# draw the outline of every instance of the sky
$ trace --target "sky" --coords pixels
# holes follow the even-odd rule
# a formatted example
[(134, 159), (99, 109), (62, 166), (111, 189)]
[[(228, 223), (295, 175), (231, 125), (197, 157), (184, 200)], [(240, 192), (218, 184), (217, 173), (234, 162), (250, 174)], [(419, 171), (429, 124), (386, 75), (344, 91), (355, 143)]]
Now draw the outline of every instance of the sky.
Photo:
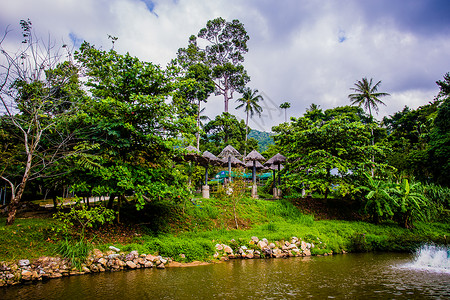
[[(120, 53), (128, 52), (142, 60), (151, 62), (165, 67), (176, 55), (178, 49), (187, 46), (189, 36), (197, 33), (210, 20), (221, 17), (228, 21), (238, 19), (244, 26), (250, 38), (244, 64), (251, 79), (247, 86), (260, 92), (264, 99), (261, 105), (264, 109), (261, 118), (255, 117), (248, 123), (251, 128), (264, 131), (271, 131), (271, 127), (285, 121), (285, 112), (278, 107), (282, 102), (290, 102), (291, 106), (287, 111), (287, 117), (300, 117), (313, 102), (324, 109), (351, 104), (347, 97), (355, 83), (365, 77), (381, 83), (379, 91), (389, 93), (389, 97), (381, 98), (387, 105), (379, 107), (378, 120), (402, 110), (405, 105), (413, 109), (432, 101), (439, 91), (436, 81), (442, 79), (445, 73), (450, 72), (450, 0), (444, 0), (270, 0), (29, 0), (0, 0), (0, 32), (11, 30), (3, 44), (4, 49), (17, 49), (21, 39), (19, 21), (23, 19), (31, 19), (36, 36), (71, 45), (76, 49), (84, 40), (106, 51), (112, 47), (108, 35), (118, 37), (114, 48)], [(211, 96), (207, 101), (205, 114), (212, 118), (223, 112), (223, 98)], [(235, 110), (238, 93), (229, 103), (230, 112), (245, 120), (244, 110)]]

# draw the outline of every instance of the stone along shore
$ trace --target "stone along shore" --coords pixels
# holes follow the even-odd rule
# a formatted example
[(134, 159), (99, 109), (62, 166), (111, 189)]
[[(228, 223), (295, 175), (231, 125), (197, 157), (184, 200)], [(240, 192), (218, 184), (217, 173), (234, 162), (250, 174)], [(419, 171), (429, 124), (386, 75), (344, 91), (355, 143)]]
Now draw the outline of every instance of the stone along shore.
[[(111, 246), (105, 253), (95, 248), (78, 270), (68, 259), (57, 257), (43, 257), (31, 262), (27, 259), (23, 259), (12, 263), (0, 262), (0, 287), (14, 285), (22, 283), (58, 278), (62, 277), (109, 271), (117, 271), (129, 269), (152, 268), (163, 269), (167, 267), (171, 267), (188, 266), (202, 264), (201, 262), (185, 263), (179, 263), (170, 258), (147, 254), (139, 254), (136, 250), (126, 253), (115, 247)], [(221, 261), (226, 261), (230, 259), (284, 258), (289, 257), (310, 256), (315, 244), (307, 243), (295, 237), (291, 238), (290, 241), (280, 241), (270, 242), (265, 238), (260, 240), (256, 237), (252, 237), (250, 241), (245, 245), (232, 247), (225, 244), (216, 244), (215, 249), (214, 258)], [(230, 245), (237, 245), (236, 241), (231, 240)], [(182, 259), (186, 256), (180, 252), (180, 258)]]

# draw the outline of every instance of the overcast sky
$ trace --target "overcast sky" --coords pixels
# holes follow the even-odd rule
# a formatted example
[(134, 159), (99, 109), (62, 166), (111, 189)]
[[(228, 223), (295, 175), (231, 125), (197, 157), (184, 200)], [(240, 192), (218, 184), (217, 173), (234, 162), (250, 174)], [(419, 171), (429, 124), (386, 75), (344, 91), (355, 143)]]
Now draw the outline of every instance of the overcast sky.
[[(406, 105), (414, 109), (431, 101), (438, 92), (436, 81), (442, 79), (444, 74), (450, 71), (450, 0), (276, 0), (160, 0), (0, 0), (0, 30), (4, 31), (9, 24), (12, 30), (4, 46), (13, 49), (20, 43), (20, 19), (31, 19), (36, 35), (44, 37), (50, 36), (55, 40), (79, 46), (83, 40), (107, 50), (112, 46), (108, 35), (119, 37), (115, 49), (121, 53), (129, 52), (142, 60), (165, 66), (176, 54), (178, 48), (187, 46), (188, 38), (205, 26), (207, 21), (220, 16), (227, 20), (239, 19), (244, 25), (250, 38), (244, 64), (251, 79), (248, 86), (261, 92), (264, 98), (262, 118), (255, 118), (249, 125), (254, 129), (270, 131), (272, 126), (284, 121), (284, 112), (277, 107), (285, 101), (292, 103), (287, 116), (300, 117), (311, 103), (318, 104), (323, 109), (349, 104), (348, 95), (353, 84), (364, 77), (373, 78), (375, 82), (382, 81), (379, 91), (392, 94), (382, 100), (388, 105), (379, 109), (378, 119), (400, 110)], [(223, 98), (211, 97), (206, 106), (206, 114), (213, 117), (223, 111)], [(237, 105), (231, 99), (229, 111), (242, 119), (245, 112), (233, 110)]]

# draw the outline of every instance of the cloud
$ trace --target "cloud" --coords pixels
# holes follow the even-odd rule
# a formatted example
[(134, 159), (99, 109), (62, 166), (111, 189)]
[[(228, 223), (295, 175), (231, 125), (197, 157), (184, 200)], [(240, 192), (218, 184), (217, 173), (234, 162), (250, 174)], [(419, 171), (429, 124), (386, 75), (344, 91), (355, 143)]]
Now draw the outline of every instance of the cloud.
[[(165, 66), (176, 54), (178, 48), (186, 46), (190, 35), (195, 34), (210, 20), (220, 16), (227, 20), (238, 19), (243, 23), (250, 37), (244, 64), (251, 78), (250, 87), (258, 89), (266, 97), (264, 119), (256, 119), (250, 124), (256, 128), (268, 130), (274, 125), (284, 121), (284, 112), (278, 108), (283, 101), (291, 102), (291, 107), (287, 112), (289, 116), (301, 116), (312, 102), (326, 109), (350, 103), (347, 97), (354, 83), (364, 77), (383, 81), (380, 90), (393, 95), (386, 100), (387, 106), (380, 109), (379, 118), (394, 113), (407, 105), (413, 108), (428, 103), (439, 91), (434, 81), (441, 79), (445, 73), (450, 71), (450, 6), (449, 0), (413, 0), (407, 1), (375, 0), (359, 1), (355, 0), (339, 1), (335, 0), (311, 1), (288, 0), (275, 2), (270, 0), (221, 0), (215, 1), (189, 0), (70, 0), (62, 1), (40, 0), (34, 1), (16, 0), (4, 2), (0, 11), (0, 31), (10, 24), (16, 29), (7, 40), (8, 47), (14, 47), (21, 38), (18, 23), (20, 19), (30, 18), (37, 35), (45, 37), (49, 34), (57, 40), (66, 43), (72, 41), (77, 47), (82, 39), (104, 49), (110, 49), (111, 45), (108, 35), (119, 37), (114, 49), (122, 53), (127, 52), (144, 60)], [(211, 96), (206, 106), (207, 113), (211, 118), (223, 111), (223, 98)], [(244, 111), (230, 111), (243, 119)], [(235, 105), (233, 99), (229, 106), (234, 109)]]

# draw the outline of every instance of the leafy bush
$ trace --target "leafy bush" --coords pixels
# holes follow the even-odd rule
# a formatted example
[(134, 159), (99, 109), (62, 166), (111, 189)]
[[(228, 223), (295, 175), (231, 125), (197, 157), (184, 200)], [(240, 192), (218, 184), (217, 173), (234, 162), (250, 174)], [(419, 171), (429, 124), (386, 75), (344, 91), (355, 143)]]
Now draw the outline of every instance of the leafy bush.
[(58, 225), (53, 228), (55, 231), (60, 232), (67, 235), (72, 228), (76, 225), (81, 226), (80, 239), (83, 240), (84, 238), (85, 229), (88, 227), (92, 227), (97, 224), (102, 224), (113, 221), (115, 217), (115, 212), (102, 206), (90, 207), (80, 202), (77, 198), (75, 205), (71, 207), (69, 212), (64, 212), (62, 206), (60, 209), (53, 217), (58, 221)]
[(66, 238), (58, 243), (55, 248), (55, 252), (70, 260), (73, 265), (78, 269), (81, 269), (81, 265), (86, 259), (89, 253), (93, 248), (92, 243), (86, 243), (83, 239), (76, 242), (70, 241)]

